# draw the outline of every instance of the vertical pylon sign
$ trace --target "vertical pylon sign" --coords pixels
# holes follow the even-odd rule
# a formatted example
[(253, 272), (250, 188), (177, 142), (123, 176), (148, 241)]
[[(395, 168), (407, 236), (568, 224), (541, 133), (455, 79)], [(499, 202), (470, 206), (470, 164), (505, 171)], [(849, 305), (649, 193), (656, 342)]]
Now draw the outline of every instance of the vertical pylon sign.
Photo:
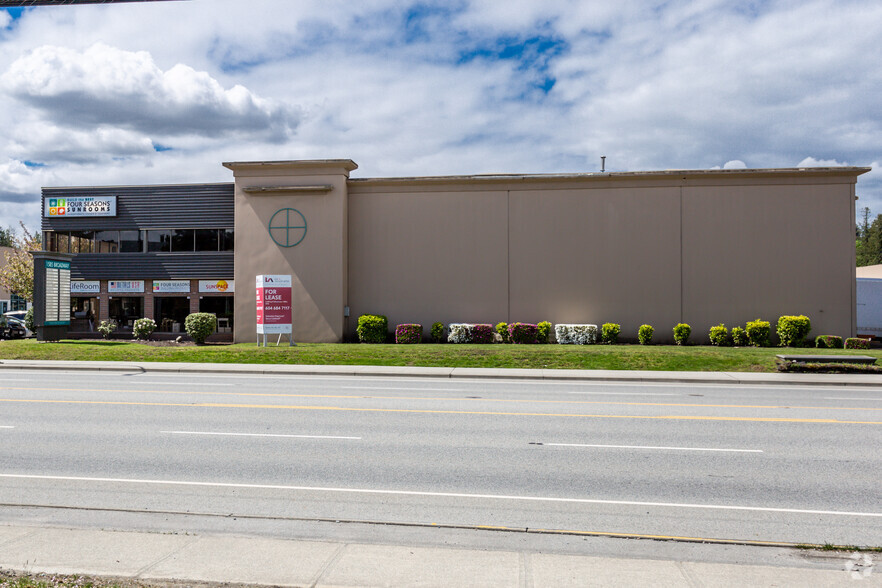
[(256, 280), (256, 304), (257, 342), (259, 347), (263, 335), (263, 346), (266, 346), (266, 334), (278, 334), (277, 346), (280, 342), (282, 335), (288, 335), (289, 345), (294, 345), (292, 324), (293, 314), (292, 281), (291, 275), (257, 275)]

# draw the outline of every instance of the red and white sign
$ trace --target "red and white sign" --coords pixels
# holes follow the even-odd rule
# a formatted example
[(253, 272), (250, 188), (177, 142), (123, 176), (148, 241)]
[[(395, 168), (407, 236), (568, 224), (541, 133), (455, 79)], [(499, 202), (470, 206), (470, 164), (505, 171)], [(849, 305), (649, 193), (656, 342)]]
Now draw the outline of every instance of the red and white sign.
[(292, 318), (293, 314), (292, 283), (291, 275), (258, 275), (256, 279), (256, 300), (257, 334), (292, 334)]

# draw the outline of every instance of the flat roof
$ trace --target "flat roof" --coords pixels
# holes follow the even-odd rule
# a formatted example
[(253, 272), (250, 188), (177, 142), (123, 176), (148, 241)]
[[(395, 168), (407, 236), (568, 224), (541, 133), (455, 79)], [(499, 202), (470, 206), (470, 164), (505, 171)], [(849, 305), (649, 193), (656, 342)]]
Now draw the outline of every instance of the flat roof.
[(532, 174), (489, 174), (434, 176), (391, 177), (373, 178), (350, 178), (349, 182), (396, 182), (433, 181), (503, 181), (541, 179), (573, 179), (656, 178), (738, 176), (767, 177), (795, 175), (857, 176), (872, 171), (871, 167), (838, 166), (836, 167), (773, 168), (711, 169), (675, 169), (651, 171), (611, 172), (542, 173)]

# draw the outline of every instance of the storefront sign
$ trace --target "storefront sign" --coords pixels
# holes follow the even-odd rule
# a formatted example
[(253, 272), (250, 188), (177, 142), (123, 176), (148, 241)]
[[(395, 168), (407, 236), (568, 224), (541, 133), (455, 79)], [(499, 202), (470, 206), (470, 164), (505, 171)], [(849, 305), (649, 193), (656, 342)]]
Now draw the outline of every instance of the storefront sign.
[(93, 217), (116, 216), (116, 196), (104, 196), (102, 197), (68, 197), (62, 198), (44, 197), (44, 217)]
[(135, 281), (108, 281), (108, 293), (144, 293), (144, 280), (137, 280)]
[(153, 280), (153, 293), (190, 293), (190, 284), (189, 280)]
[(43, 326), (70, 325), (70, 261), (45, 260), (45, 310)]
[(70, 294), (98, 294), (100, 291), (100, 281), (71, 281), (70, 286)]
[(199, 293), (234, 293), (234, 280), (199, 280)]
[(290, 275), (258, 275), (256, 281), (256, 298), (257, 334), (292, 334), (292, 281)]

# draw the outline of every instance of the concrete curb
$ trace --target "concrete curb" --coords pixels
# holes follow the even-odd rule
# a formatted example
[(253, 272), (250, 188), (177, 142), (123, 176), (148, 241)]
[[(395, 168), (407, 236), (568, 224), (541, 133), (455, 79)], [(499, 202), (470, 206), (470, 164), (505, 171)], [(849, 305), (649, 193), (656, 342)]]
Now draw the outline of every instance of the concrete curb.
[(864, 374), (799, 374), (732, 372), (675, 372), (653, 371), (580, 370), (421, 367), (258, 364), (74, 361), (0, 360), (0, 369), (79, 371), (103, 371), (157, 373), (197, 373), (259, 375), (362, 376), (385, 377), (415, 377), (461, 379), (503, 379), (560, 381), (659, 383), (727, 384), (849, 386), (869, 386), (882, 387), (882, 375)]

